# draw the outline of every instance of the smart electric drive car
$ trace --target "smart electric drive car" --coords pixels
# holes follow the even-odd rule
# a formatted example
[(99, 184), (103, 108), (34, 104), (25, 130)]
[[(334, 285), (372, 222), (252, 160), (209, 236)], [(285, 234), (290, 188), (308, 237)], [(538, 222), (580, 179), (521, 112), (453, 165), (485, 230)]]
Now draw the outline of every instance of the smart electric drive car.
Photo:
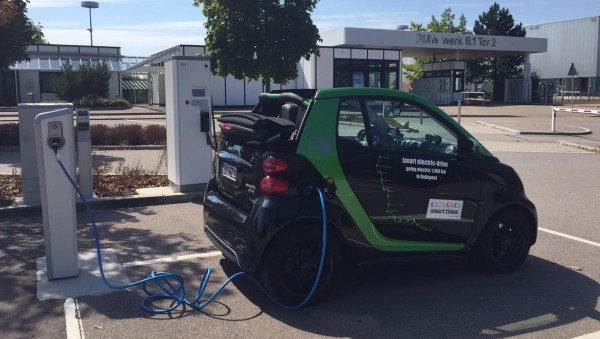
[(243, 270), (255, 274), (272, 294), (288, 304), (302, 300), (312, 287), (320, 260), (322, 240), (322, 204), (312, 188), (319, 187), (325, 192), (328, 232), (327, 249), (321, 281), (315, 296), (321, 298), (336, 284), (346, 264), (393, 256), (440, 255), (473, 253), (494, 271), (509, 272), (519, 268), (537, 238), (537, 217), (534, 204), (526, 197), (522, 181), (513, 169), (496, 158), (469, 133), (439, 108), (419, 96), (395, 90), (370, 88), (320, 89), (312, 99), (307, 100), (293, 93), (261, 94), (253, 113), (223, 115), (218, 119), (221, 132), (215, 164), (215, 175), (207, 186), (204, 205), (205, 231), (216, 247)]

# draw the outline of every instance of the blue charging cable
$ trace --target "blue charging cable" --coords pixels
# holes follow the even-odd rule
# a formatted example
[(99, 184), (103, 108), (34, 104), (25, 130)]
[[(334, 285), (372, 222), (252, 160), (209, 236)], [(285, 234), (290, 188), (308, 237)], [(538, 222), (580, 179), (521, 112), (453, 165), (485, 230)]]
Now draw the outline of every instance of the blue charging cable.
[[(315, 188), (319, 196), (322, 208), (323, 230), (321, 257), (315, 281), (310, 291), (302, 302), (296, 305), (285, 305), (273, 296), (253, 277), (245, 272), (237, 272), (230, 277), (206, 300), (202, 301), (213, 267), (207, 267), (193, 300), (186, 299), (184, 278), (180, 275), (168, 272), (151, 272), (148, 277), (135, 282), (123, 285), (116, 285), (109, 282), (104, 273), (99, 237), (94, 214), (76, 183), (69, 174), (61, 160), (57, 148), (54, 152), (58, 164), (69, 181), (79, 196), (86, 210), (92, 229), (95, 240), (99, 270), (103, 281), (109, 288), (120, 290), (138, 286), (142, 287), (147, 296), (141, 303), (141, 308), (148, 312), (158, 314), (170, 313), (183, 304), (191, 307), (197, 310), (201, 310), (213, 301), (230, 282), (239, 277), (245, 277), (249, 279), (270, 299), (280, 307), (290, 310), (295, 310), (305, 306), (315, 293), (323, 270), (326, 252), (327, 235), (326, 208), (322, 191), (317, 187)], [(152, 303), (160, 300), (172, 300), (171, 306), (167, 308), (153, 308)], [(156, 293), (149, 290), (149, 284), (153, 284), (162, 292)]]

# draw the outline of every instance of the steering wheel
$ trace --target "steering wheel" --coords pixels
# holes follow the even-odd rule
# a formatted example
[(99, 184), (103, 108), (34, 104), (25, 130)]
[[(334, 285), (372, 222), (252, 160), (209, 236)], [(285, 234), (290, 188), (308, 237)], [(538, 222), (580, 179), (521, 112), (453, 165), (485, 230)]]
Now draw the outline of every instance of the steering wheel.
[[(359, 141), (363, 146), (367, 146), (368, 144), (367, 138), (367, 134), (365, 129), (361, 129), (357, 134), (357, 138)], [(373, 146), (375, 146), (379, 144), (380, 138), (372, 129), (372, 142)]]
[(390, 112), (393, 116), (397, 117), (400, 116), (401, 112), (401, 106), (399, 105), (395, 105), (397, 106), (393, 106), (390, 110)]

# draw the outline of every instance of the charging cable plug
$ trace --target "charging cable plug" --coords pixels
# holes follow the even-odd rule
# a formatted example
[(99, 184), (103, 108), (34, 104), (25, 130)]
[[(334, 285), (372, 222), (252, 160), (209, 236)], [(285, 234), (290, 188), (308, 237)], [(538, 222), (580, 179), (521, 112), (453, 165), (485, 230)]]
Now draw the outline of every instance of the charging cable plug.
[(328, 177), (325, 181), (323, 188), (323, 192), (326, 198), (332, 201), (335, 197), (337, 188), (332, 177)]
[(64, 142), (64, 138), (60, 137), (50, 137), (48, 140), (48, 146), (54, 150), (55, 151), (59, 150), (60, 149), (64, 146), (65, 140)]

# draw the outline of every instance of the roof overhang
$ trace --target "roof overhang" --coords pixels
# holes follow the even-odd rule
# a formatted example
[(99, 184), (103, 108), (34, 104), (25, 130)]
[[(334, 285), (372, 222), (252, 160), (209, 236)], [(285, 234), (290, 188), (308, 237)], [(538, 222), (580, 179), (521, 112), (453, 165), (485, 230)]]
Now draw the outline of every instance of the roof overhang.
[(541, 38), (516, 37), (483, 35), (441, 33), (355, 28), (347, 27), (328, 32), (322, 33), (323, 46), (345, 48), (396, 49), (403, 51), (403, 57), (417, 57), (461, 59), (514, 55), (532, 53), (542, 53), (547, 51), (547, 39)]

